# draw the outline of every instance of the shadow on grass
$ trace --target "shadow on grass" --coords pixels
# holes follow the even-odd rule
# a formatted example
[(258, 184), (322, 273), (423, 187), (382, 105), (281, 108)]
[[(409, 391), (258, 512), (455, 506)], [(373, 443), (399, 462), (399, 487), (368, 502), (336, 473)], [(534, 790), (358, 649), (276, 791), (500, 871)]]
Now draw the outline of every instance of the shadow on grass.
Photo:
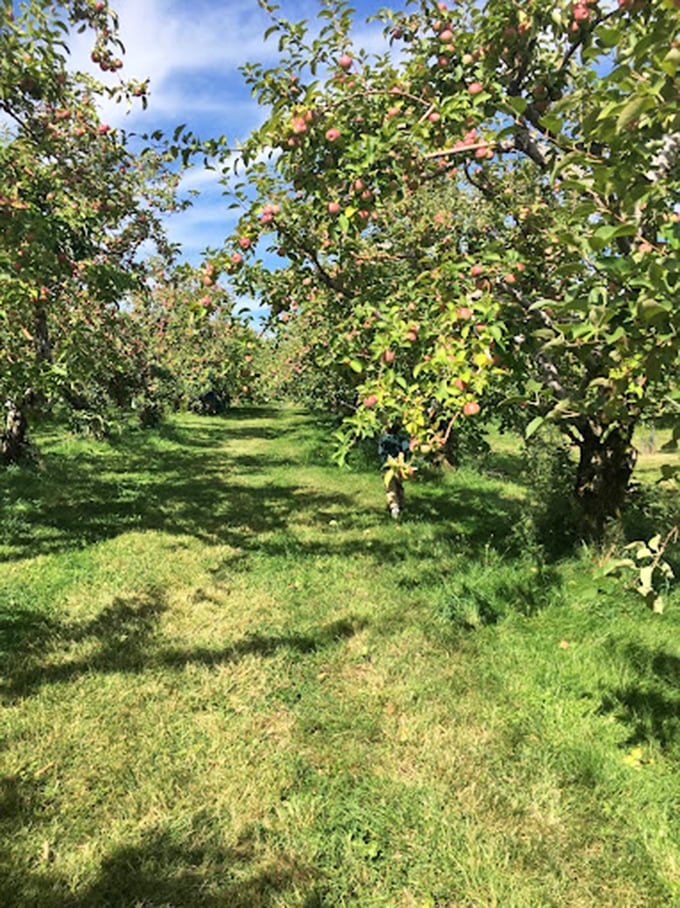
[[(4, 649), (3, 681), (0, 688), (7, 703), (30, 695), (43, 686), (71, 682), (87, 674), (134, 673), (156, 668), (179, 670), (190, 664), (216, 666), (236, 663), (249, 655), (270, 658), (283, 651), (305, 655), (324, 649), (351, 637), (367, 625), (366, 619), (351, 615), (330, 622), (307, 634), (296, 633), (276, 635), (252, 634), (220, 646), (180, 648), (164, 645), (159, 632), (159, 621), (167, 606), (164, 594), (158, 590), (124, 600), (119, 597), (90, 622), (61, 623), (52, 620), (39, 645), (27, 636), (14, 638)], [(67, 655), (76, 646), (87, 649), (87, 653), (74, 658)]]
[(451, 534), (458, 533), (476, 549), (499, 546), (508, 547), (513, 546), (513, 532), (521, 513), (522, 503), (517, 499), (506, 496), (492, 489), (457, 487), (443, 489), (433, 486), (427, 489), (419, 489), (420, 493), (407, 502), (406, 520), (424, 520), (439, 524)]
[(602, 698), (601, 712), (613, 716), (629, 729), (626, 745), (655, 744), (665, 751), (674, 750), (680, 759), (680, 658), (660, 648), (652, 649), (636, 644), (629, 644), (622, 650), (622, 656), (635, 673), (635, 681), (606, 692)]
[(60, 624), (50, 616), (22, 605), (18, 606), (12, 602), (0, 603), (0, 660), (4, 664), (9, 656), (15, 652), (20, 652), (24, 657), (28, 657), (32, 652), (41, 652), (58, 634)]
[[(105, 671), (139, 671), (147, 665), (148, 654), (153, 647), (160, 617), (166, 608), (164, 595), (156, 590), (124, 600), (117, 598), (94, 619), (87, 622), (66, 623), (24, 610), (15, 614), (11, 609), (0, 617), (0, 629), (5, 623), (10, 631), (2, 640), (1, 652), (3, 657), (1, 690), (8, 699), (27, 694), (43, 684), (63, 682), (88, 672)], [(74, 660), (62, 655), (62, 661), (50, 663), (50, 658), (59, 653), (65, 653), (75, 645), (89, 645), (90, 651), (87, 656)]]
[(209, 666), (226, 664), (239, 661), (247, 655), (270, 657), (282, 650), (286, 650), (303, 655), (313, 653), (350, 638), (368, 625), (366, 619), (351, 616), (323, 625), (315, 635), (296, 634), (272, 635), (250, 634), (240, 640), (218, 649), (203, 647), (188, 649), (166, 649), (159, 653), (157, 660), (159, 664), (172, 668), (181, 668), (190, 663)]
[[(246, 440), (277, 439), (288, 433), (299, 440), (306, 434), (318, 440), (320, 429), (297, 418), (274, 421), (275, 411), (239, 411), (220, 417), (173, 422), (151, 434), (133, 432), (105, 446), (81, 447), (46, 455), (46, 470), (25, 468), (0, 472), (0, 504), (8, 516), (0, 532), (8, 560), (67, 551), (105, 540), (131, 530), (152, 530), (195, 537), (209, 544), (226, 544), (238, 549), (261, 549), (258, 535), (288, 528), (301, 511), (307, 511), (318, 524), (335, 519), (375, 524), (388, 519), (381, 508), (361, 509), (351, 493), (318, 491), (295, 481), (296, 462), (287, 457), (277, 457), (276, 445), (259, 455), (248, 448)], [(437, 536), (446, 540), (464, 536), (466, 549), (472, 553), (490, 545), (508, 549), (521, 504), (490, 489), (457, 488), (437, 483), (408, 491), (405, 521), (426, 521), (438, 524)], [(363, 551), (362, 543), (348, 543), (346, 549), (322, 542), (317, 545), (297, 544), (301, 555), (326, 551), (349, 555)], [(289, 468), (291, 481), (272, 480), (272, 466)], [(380, 556), (389, 561), (397, 544), (383, 546)], [(379, 474), (376, 469), (377, 501), (382, 499)], [(304, 453), (304, 443), (296, 447)]]
[[(281, 435), (280, 431), (255, 425), (232, 426), (221, 418), (218, 426), (203, 420), (200, 427), (169, 426), (154, 438), (136, 432), (105, 448), (48, 456), (48, 469), (39, 471), (25, 467), (0, 472), (0, 503), (8, 516), (0, 532), (8, 560), (62, 552), (108, 539), (130, 530), (153, 530), (192, 536), (209, 544), (252, 545), (252, 535), (285, 528), (293, 515), (303, 509), (313, 512), (351, 511), (354, 505), (349, 495), (311, 490), (294, 481), (295, 463), (289, 459), (263, 454), (260, 459), (250, 453), (239, 453), (233, 442), (235, 429), (249, 439)], [(291, 482), (271, 482), (271, 467), (290, 467)], [(230, 443), (229, 451), (220, 446)]]
[(96, 880), (86, 887), (72, 894), (66, 881), (48, 871), (14, 874), (10, 871), (0, 883), (3, 908), (112, 908), (130, 908), (134, 906), (174, 908), (264, 908), (293, 890), (303, 897), (304, 908), (314, 908), (322, 904), (316, 890), (316, 871), (301, 858), (269, 848), (262, 835), (245, 833), (232, 847), (210, 842), (214, 835), (207, 820), (203, 830), (199, 819), (189, 831), (159, 830), (148, 833), (140, 843), (120, 846), (102, 860)]
[(24, 795), (21, 790), (19, 777), (14, 776), (5, 776), (0, 778), (0, 825), (17, 818), (26, 813), (24, 802)]

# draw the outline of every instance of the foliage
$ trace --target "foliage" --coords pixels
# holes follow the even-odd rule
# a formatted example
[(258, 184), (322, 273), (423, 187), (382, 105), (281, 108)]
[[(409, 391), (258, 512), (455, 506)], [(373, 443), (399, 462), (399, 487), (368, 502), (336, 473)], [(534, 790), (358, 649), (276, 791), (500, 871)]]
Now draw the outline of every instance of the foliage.
[[(266, 332), (266, 351), (262, 359), (259, 385), (264, 399), (276, 402), (289, 401), (319, 412), (333, 413), (336, 417), (353, 412), (358, 380), (356, 373), (336, 362), (328, 329), (321, 311), (298, 311), (297, 303), (293, 300), (288, 311), (283, 311), (272, 330)], [(277, 299), (270, 296), (270, 303)]]
[(258, 374), (261, 356), (261, 344), (253, 328), (233, 313), (233, 301), (217, 281), (215, 270), (208, 264), (199, 269), (185, 264), (165, 270), (160, 262), (156, 262), (148, 291), (133, 298), (131, 310), (132, 321), (142, 336), (148, 369), (154, 372), (155, 380), (146, 382), (149, 395), (162, 401), (169, 409), (194, 409), (198, 412), (214, 413), (223, 412), (231, 403), (252, 401), (258, 393)]
[[(145, 98), (146, 84), (123, 81), (109, 89), (86, 75), (68, 70), (68, 26), (91, 30), (94, 46), (91, 57), (105, 71), (117, 71), (122, 67), (115, 15), (106, 4), (75, 0), (62, 5), (47, 0), (31, 0), (14, 9), (7, 1), (0, 12), (0, 108), (8, 123), (0, 140), (0, 214), (3, 224), (0, 247), (0, 398), (11, 401), (15, 413), (43, 412), (58, 399), (80, 410), (99, 411), (120, 400), (123, 375), (128, 376), (130, 363), (140, 352), (122, 307), (127, 295), (141, 286), (145, 274), (139, 256), (142, 246), (153, 245), (165, 256), (173, 255), (162, 228), (161, 214), (179, 204), (174, 197), (178, 177), (169, 169), (165, 154), (149, 148), (135, 153), (126, 134), (101, 121), (97, 109), (97, 99), (110, 96), (121, 102)], [(10, 461), (16, 455), (5, 432), (3, 453)]]
[[(346, 443), (398, 419), (424, 447), (443, 445), (458, 421), (492, 408), (533, 433), (549, 420), (580, 450), (574, 480), (589, 533), (601, 535), (609, 518), (621, 511), (634, 462), (632, 431), (641, 417), (659, 417), (677, 400), (678, 330), (676, 306), (680, 242), (678, 158), (678, 5), (671, 0), (600, 3), (537, 0), (520, 8), (513, 2), (412, 3), (405, 12), (379, 11), (392, 51), (374, 57), (353, 44), (352, 12), (342, 0), (329, 0), (320, 7), (318, 34), (306, 23), (288, 22), (267, 2), (280, 52), (279, 65), (268, 70), (256, 63), (245, 66), (245, 78), (269, 116), (242, 148), (248, 178), (235, 194), (244, 211), (234, 243), (247, 240), (246, 255), (226, 249), (223, 257), (239, 288), (262, 292), (277, 314), (295, 304), (321, 322), (337, 367), (357, 373), (354, 413), (346, 420)], [(285, 261), (269, 273), (256, 256), (264, 235)]]
[(535, 436), (525, 441), (521, 454), (522, 476), (528, 484), (529, 493), (522, 517), (512, 532), (518, 546), (541, 553), (542, 557), (551, 562), (573, 553), (580, 543), (580, 526), (578, 508), (571, 491), (573, 482), (574, 460), (572, 453), (555, 432), (546, 432), (540, 438)]
[(603, 566), (603, 576), (618, 576), (625, 575), (631, 578), (631, 587), (642, 596), (647, 606), (655, 613), (664, 613), (664, 597), (675, 577), (671, 564), (664, 556), (669, 545), (678, 541), (678, 527), (674, 526), (663, 540), (659, 534), (647, 541), (638, 540), (630, 543), (624, 547), (625, 557), (610, 559)]

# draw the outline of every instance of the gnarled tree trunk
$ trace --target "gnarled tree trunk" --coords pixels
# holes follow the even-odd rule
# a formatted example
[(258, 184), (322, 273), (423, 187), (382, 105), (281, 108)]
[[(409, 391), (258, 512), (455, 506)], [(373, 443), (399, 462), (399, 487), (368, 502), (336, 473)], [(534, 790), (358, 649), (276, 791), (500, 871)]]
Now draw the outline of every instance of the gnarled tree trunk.
[(620, 517), (625, 503), (630, 480), (637, 458), (637, 451), (631, 443), (635, 423), (626, 424), (602, 425), (591, 418), (579, 425), (580, 436), (579, 449), (580, 454), (576, 477), (575, 491), (582, 508), (585, 532), (591, 539), (601, 539), (608, 522)]
[(0, 435), (0, 457), (5, 464), (17, 463), (25, 453), (28, 445), (27, 440), (27, 420), (25, 411), (12, 400), (8, 399), (5, 403), (6, 414), (4, 431)]

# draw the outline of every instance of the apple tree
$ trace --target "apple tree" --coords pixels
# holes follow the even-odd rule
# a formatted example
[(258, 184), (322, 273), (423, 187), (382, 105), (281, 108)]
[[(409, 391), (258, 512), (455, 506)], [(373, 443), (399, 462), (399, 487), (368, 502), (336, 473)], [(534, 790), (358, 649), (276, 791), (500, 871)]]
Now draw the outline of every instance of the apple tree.
[(29, 413), (39, 413), (60, 400), (81, 411), (97, 409), (105, 399), (122, 403), (131, 396), (122, 386), (138, 341), (127, 334), (124, 300), (144, 279), (139, 254), (142, 245), (152, 243), (164, 256), (172, 256), (161, 222), (162, 211), (175, 206), (176, 178), (163, 151), (134, 152), (126, 135), (102, 121), (96, 104), (99, 98), (113, 97), (123, 102), (145, 97), (145, 84), (123, 81), (108, 89), (87, 75), (70, 71), (67, 65), (69, 27), (92, 31), (92, 58), (105, 71), (115, 72), (122, 67), (115, 15), (105, 2), (32, 0), (16, 6), (5, 0), (0, 11), (0, 195), (0, 395), (8, 416), (0, 438), (0, 456), (6, 463), (16, 460), (24, 450)]
[[(245, 78), (269, 116), (242, 146), (246, 177), (234, 191), (243, 216), (224, 261), (240, 289), (264, 293), (279, 313), (294, 303), (304, 311), (319, 305), (302, 288), (321, 290), (336, 366), (357, 374), (354, 412), (344, 421), (348, 441), (398, 421), (423, 449), (444, 445), (460, 422), (492, 410), (520, 423), (528, 436), (551, 422), (578, 451), (574, 483), (587, 532), (596, 537), (623, 506), (635, 460), (632, 435), (641, 418), (676, 412), (680, 395), (676, 386), (680, 333), (678, 309), (680, 107), (677, 86), (679, 4), (674, 0), (536, 0), (520, 5), (510, 0), (409, 3), (405, 11), (378, 10), (386, 38), (382, 53), (370, 54), (353, 43), (353, 13), (343, 0), (323, 0), (317, 28), (284, 19), (277, 8), (263, 1), (279, 43), (280, 65), (267, 69), (256, 63), (244, 67)], [(258, 255), (263, 237), (285, 258), (274, 270)], [(243, 256), (237, 243), (248, 240)]]
[(200, 269), (184, 264), (165, 269), (161, 261), (155, 261), (148, 288), (133, 298), (131, 310), (132, 324), (142, 340), (145, 357), (144, 371), (148, 378), (143, 392), (134, 402), (140, 408), (190, 409), (212, 415), (222, 412), (233, 402), (250, 402), (258, 393), (259, 371), (261, 363), (261, 342), (251, 325), (233, 312), (234, 301), (218, 282), (216, 270), (209, 259)]

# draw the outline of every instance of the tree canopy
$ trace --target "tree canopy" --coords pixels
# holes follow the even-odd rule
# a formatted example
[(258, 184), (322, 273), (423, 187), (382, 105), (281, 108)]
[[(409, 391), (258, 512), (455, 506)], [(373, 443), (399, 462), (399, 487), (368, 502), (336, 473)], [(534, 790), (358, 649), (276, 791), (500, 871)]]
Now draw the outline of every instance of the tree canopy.
[(166, 153), (132, 148), (129, 136), (102, 121), (97, 101), (110, 96), (124, 103), (145, 98), (146, 84), (120, 80), (112, 89), (67, 66), (69, 29), (90, 30), (93, 45), (92, 58), (103, 71), (117, 72), (121, 66), (116, 16), (104, 2), (32, 0), (20, 5), (16, 14), (10, 1), (0, 9), (0, 110), (4, 118), (0, 149), (0, 399), (7, 402), (8, 421), (1, 439), (4, 460), (17, 459), (25, 440), (27, 412), (40, 411), (58, 399), (78, 408), (95, 407), (104, 399), (128, 397), (136, 392), (134, 374), (128, 367), (136, 352), (122, 310), (127, 294), (139, 287), (145, 271), (141, 250), (149, 245), (168, 258), (172, 255), (162, 221), (164, 213), (178, 204), (175, 195), (177, 179)]
[[(343, 0), (323, 0), (316, 25), (286, 21), (276, 6), (266, 3), (281, 56), (276, 67), (248, 64), (243, 74), (269, 115), (244, 144), (241, 159), (247, 175), (234, 194), (243, 211), (237, 233), (221, 259), (239, 288), (261, 293), (290, 332), (291, 320), (315, 318), (327, 336), (323, 362), (354, 376), (354, 407), (345, 424), (349, 440), (398, 421), (423, 449), (441, 446), (460, 421), (484, 411), (512, 420), (530, 434), (551, 421), (580, 452), (575, 487), (594, 533), (622, 506), (634, 462), (632, 431), (643, 417), (677, 413), (680, 392), (676, 386), (680, 331), (677, 303), (680, 237), (678, 152), (680, 147), (678, 4), (672, 0), (601, 2), (413, 2), (402, 12), (378, 11), (390, 49), (375, 57), (353, 43), (354, 13)], [(268, 266), (259, 254), (267, 244), (281, 256), (279, 268)]]

